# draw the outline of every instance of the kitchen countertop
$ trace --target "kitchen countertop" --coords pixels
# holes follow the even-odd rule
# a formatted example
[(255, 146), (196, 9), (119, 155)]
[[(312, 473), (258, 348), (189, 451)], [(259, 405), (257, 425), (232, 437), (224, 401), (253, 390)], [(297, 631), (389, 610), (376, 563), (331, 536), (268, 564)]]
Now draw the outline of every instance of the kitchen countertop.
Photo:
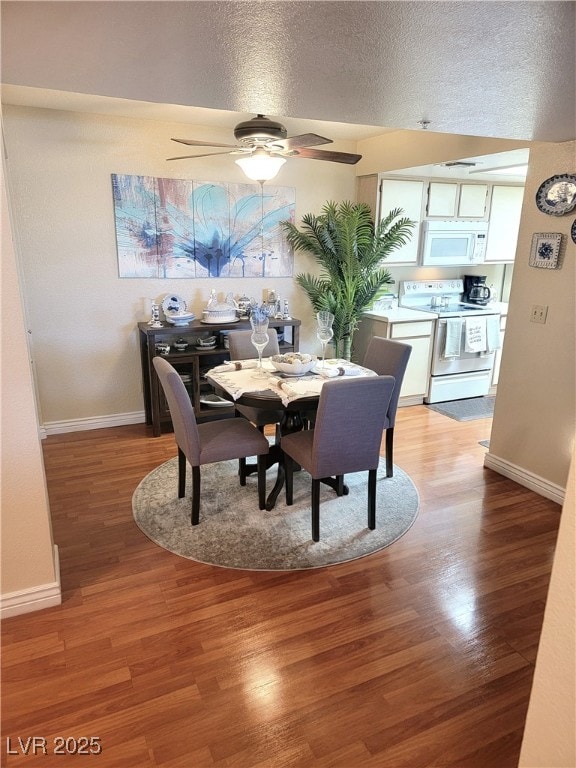
[[(429, 312), (402, 307), (394, 307), (390, 309), (364, 311), (363, 317), (390, 323), (412, 322), (426, 320), (434, 320), (439, 316), (435, 313)], [(502, 302), (493, 302), (488, 305), (490, 309), (495, 310), (503, 316), (507, 316), (508, 312), (508, 303)]]
[(503, 316), (507, 316), (508, 312), (508, 303), (502, 302), (492, 302), (488, 305), (490, 309), (495, 309)]

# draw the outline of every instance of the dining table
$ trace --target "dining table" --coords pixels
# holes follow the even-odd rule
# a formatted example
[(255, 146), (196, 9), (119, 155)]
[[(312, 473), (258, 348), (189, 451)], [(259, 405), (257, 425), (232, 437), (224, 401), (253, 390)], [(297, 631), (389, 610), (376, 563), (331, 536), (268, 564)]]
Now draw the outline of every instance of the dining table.
[[(280, 436), (304, 429), (313, 418), (318, 407), (322, 387), (325, 382), (334, 378), (354, 376), (364, 377), (377, 375), (374, 371), (346, 360), (332, 359), (321, 361), (309, 372), (299, 375), (288, 375), (277, 370), (270, 358), (262, 358), (262, 369), (269, 375), (265, 378), (255, 377), (258, 367), (258, 360), (230, 361), (219, 365), (206, 372), (205, 376), (207, 381), (219, 395), (233, 402), (259, 409), (282, 411), (282, 418), (278, 428)], [(278, 464), (276, 481), (266, 500), (266, 510), (272, 510), (284, 485), (284, 457), (279, 441), (271, 445), (267, 460), (267, 468)], [(347, 487), (333, 478), (327, 478), (322, 481), (340, 493), (347, 494)], [(256, 464), (247, 466), (247, 474), (256, 471)]]

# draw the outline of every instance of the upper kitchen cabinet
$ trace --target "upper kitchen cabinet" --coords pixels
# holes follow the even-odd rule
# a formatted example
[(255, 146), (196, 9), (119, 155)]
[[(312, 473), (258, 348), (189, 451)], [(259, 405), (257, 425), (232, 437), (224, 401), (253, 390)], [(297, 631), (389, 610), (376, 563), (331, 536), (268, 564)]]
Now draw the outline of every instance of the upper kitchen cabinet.
[(372, 175), (359, 176), (356, 181), (356, 198), (359, 203), (364, 203), (369, 205), (374, 220), (377, 220), (378, 210), (378, 186), (379, 178), (377, 174), (370, 174)]
[(457, 218), (485, 218), (487, 209), (488, 189), (488, 184), (460, 184), (460, 190), (458, 207)]
[(428, 186), (428, 199), (426, 209), (426, 217), (447, 219), (458, 218), (485, 218), (488, 193), (488, 184), (472, 184), (437, 181), (431, 181)]
[(426, 208), (426, 215), (430, 217), (449, 218), (455, 218), (457, 207), (458, 186), (456, 183), (440, 182), (431, 182), (428, 186), (428, 200)]
[(376, 175), (358, 177), (357, 190), (357, 198), (359, 202), (367, 203), (370, 207), (375, 220), (379, 220), (387, 215), (393, 209), (401, 208), (404, 215), (416, 223), (410, 241), (403, 246), (393, 251), (386, 259), (386, 264), (418, 264), (419, 234), (423, 217), (423, 207), (425, 183), (423, 180), (412, 180), (380, 178)]
[(492, 192), (485, 262), (513, 262), (515, 258), (524, 192), (524, 186), (493, 185)]
[(422, 204), (424, 188), (424, 182), (417, 180), (400, 180), (382, 179), (380, 183), (380, 196), (379, 217), (384, 218), (392, 209), (401, 208), (404, 215), (417, 223), (412, 231), (412, 237), (405, 245), (396, 249), (389, 254), (386, 260), (386, 264), (416, 264), (418, 260), (420, 226), (422, 221)]
[[(485, 178), (472, 181), (457, 179), (432, 178), (428, 175), (416, 176), (417, 169), (406, 169), (414, 173), (402, 176), (393, 172), (359, 177), (357, 181), (357, 199), (370, 205), (375, 220), (381, 218), (395, 208), (402, 208), (405, 215), (417, 223), (410, 242), (391, 253), (386, 262), (392, 265), (421, 265), (421, 243), (422, 223), (449, 220), (473, 224), (480, 221), (488, 223), (487, 241), (484, 261), (490, 263), (506, 263), (514, 261), (518, 236), (524, 189), (524, 184), (499, 178), (496, 183)], [(424, 167), (423, 172), (432, 173), (434, 167)], [(468, 260), (461, 266), (470, 266)], [(490, 156), (487, 161), (495, 162)]]

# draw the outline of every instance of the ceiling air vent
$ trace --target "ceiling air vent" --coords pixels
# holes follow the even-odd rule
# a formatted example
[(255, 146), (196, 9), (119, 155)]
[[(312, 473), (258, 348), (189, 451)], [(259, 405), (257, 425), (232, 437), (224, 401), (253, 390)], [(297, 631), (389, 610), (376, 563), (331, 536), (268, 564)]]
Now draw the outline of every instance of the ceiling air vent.
[(443, 167), (449, 167), (447, 168), (456, 167), (473, 167), (478, 164), (474, 162), (460, 161), (452, 161), (439, 164)]

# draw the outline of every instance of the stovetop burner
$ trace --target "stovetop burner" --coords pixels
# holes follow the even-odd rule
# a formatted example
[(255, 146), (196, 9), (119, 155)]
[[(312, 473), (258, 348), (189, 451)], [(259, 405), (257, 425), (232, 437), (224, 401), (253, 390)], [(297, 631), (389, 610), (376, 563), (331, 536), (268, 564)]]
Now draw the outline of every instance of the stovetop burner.
[[(399, 306), (436, 314), (443, 317), (466, 315), (500, 314), (497, 310), (485, 305), (473, 304), (462, 301), (463, 289), (463, 281), (459, 279), (451, 279), (447, 280), (415, 281), (406, 281), (401, 284)], [(441, 306), (446, 301), (447, 305)]]

